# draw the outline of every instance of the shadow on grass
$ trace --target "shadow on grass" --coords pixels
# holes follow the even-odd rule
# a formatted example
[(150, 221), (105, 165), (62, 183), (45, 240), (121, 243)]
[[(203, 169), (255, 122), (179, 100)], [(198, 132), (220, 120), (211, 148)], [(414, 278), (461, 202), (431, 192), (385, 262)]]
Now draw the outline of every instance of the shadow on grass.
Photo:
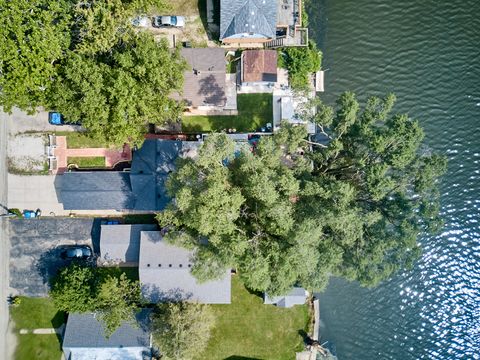
[(258, 358), (249, 357), (239, 356), (233, 355), (235, 356), (230, 356), (227, 358), (224, 359), (226, 360), (262, 360)]
[(263, 302), (264, 293), (260, 291), (250, 289), (246, 287), (246, 290), (252, 295), (254, 295), (262, 299)]

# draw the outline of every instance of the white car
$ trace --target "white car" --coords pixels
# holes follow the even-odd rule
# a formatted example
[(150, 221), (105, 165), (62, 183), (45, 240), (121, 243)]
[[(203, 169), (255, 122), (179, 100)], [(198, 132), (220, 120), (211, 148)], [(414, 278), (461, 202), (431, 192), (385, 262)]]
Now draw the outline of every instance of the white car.
[(151, 25), (151, 21), (149, 17), (145, 16), (139, 16), (131, 20), (133, 26), (138, 27), (143, 27), (145, 28), (150, 26)]
[(153, 20), (153, 26), (156, 27), (184, 27), (185, 23), (185, 18), (182, 16), (155, 16)]

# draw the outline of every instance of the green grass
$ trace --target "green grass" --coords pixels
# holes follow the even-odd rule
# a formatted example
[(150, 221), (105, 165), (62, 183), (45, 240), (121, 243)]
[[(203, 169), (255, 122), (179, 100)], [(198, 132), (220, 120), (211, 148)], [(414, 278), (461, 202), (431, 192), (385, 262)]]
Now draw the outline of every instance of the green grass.
[(58, 136), (67, 136), (67, 148), (102, 148), (109, 147), (108, 144), (96, 139), (94, 139), (86, 135), (86, 133), (80, 132), (67, 132), (54, 132)]
[(263, 93), (261, 94), (240, 94), (237, 96), (238, 116), (184, 116), (182, 120), (182, 130), (187, 133), (220, 131), (233, 128), (240, 132), (245, 132), (258, 131), (261, 127), (273, 122), (272, 93)]
[(308, 310), (307, 306), (297, 306), (288, 309), (280, 308), (270, 305), (264, 305), (261, 297), (251, 293), (244, 287), (238, 276), (232, 276), (232, 303), (228, 305), (212, 305), (216, 318), (216, 324), (206, 350), (197, 359), (223, 359), (236, 357), (241, 358), (270, 359), (295, 359), (295, 352), (303, 350), (303, 339), (300, 333), (306, 330), (309, 323)]
[(54, 334), (23, 334), (17, 336), (17, 343), (14, 358), (17, 360), (33, 359), (38, 360), (60, 360), (62, 352), (61, 351), (61, 346), (59, 338)]
[(64, 321), (64, 313), (56, 310), (50, 298), (38, 298), (20, 297), (21, 301), (19, 305), (11, 307), (10, 312), (11, 317), (15, 324), (14, 331), (17, 337), (17, 344), (15, 352), (15, 359), (21, 360), (26, 359), (47, 360), (56, 359), (60, 359), (61, 353), (61, 348), (60, 341), (56, 335), (34, 334), (19, 334), (19, 329), (54, 328), (59, 327)]
[(70, 164), (74, 164), (78, 165), (79, 168), (86, 168), (101, 167), (105, 167), (105, 157), (68, 157), (67, 159), (67, 163)]

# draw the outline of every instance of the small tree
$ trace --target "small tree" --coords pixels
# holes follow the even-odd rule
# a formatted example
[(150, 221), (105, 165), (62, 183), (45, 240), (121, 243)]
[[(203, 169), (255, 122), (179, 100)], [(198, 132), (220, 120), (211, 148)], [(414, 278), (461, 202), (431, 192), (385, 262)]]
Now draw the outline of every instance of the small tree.
[(200, 353), (206, 348), (214, 322), (214, 316), (210, 308), (205, 305), (194, 303), (179, 302), (159, 305), (152, 318), (152, 324), (153, 342), (159, 349), (165, 359), (181, 359), (186, 360), (193, 359), (196, 354)]
[(102, 276), (100, 269), (74, 264), (61, 270), (54, 280), (50, 294), (58, 310), (69, 312), (85, 313), (88, 312), (97, 312), (104, 325), (105, 334), (109, 336), (125, 321), (135, 323), (135, 313), (139, 310), (138, 306), (141, 300), (139, 281), (129, 280), (123, 272), (118, 277), (112, 276)]

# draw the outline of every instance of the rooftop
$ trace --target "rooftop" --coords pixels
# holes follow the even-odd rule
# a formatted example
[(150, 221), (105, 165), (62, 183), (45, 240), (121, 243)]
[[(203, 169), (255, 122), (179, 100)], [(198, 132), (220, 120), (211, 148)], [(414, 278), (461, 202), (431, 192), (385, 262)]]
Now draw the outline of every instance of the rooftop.
[(184, 299), (210, 304), (229, 304), (231, 301), (230, 297), (231, 287), (231, 277), (229, 269), (225, 271), (225, 276), (218, 280), (210, 281), (199, 283), (191, 273), (193, 251), (188, 250), (168, 243), (162, 238), (160, 231), (142, 231), (140, 243), (139, 276), (143, 294), (149, 301), (154, 302)]
[(184, 100), (188, 106), (196, 107), (201, 106), (224, 106), (226, 101), (225, 86), (226, 88), (226, 68), (225, 53), (223, 49), (219, 48), (182, 48), (181, 53), (190, 67), (184, 73), (184, 79), (183, 94), (175, 94), (174, 98)]
[(70, 360), (80, 360), (95, 359), (99, 360), (120, 359), (137, 359), (142, 360), (146, 358), (150, 358), (150, 335), (147, 330), (147, 325), (150, 311), (145, 309), (137, 314), (137, 327), (125, 322), (109, 337), (107, 338), (104, 332), (103, 325), (96, 317), (94, 313), (86, 314), (81, 314), (73, 313), (69, 314), (62, 347), (66, 358)]
[(221, 0), (220, 11), (220, 40), (241, 35), (250, 36), (254, 38), (262, 37), (269, 38), (275, 38), (276, 34), (277, 12), (277, 0)]
[(245, 50), (242, 54), (242, 82), (277, 82), (277, 54), (276, 50)]

